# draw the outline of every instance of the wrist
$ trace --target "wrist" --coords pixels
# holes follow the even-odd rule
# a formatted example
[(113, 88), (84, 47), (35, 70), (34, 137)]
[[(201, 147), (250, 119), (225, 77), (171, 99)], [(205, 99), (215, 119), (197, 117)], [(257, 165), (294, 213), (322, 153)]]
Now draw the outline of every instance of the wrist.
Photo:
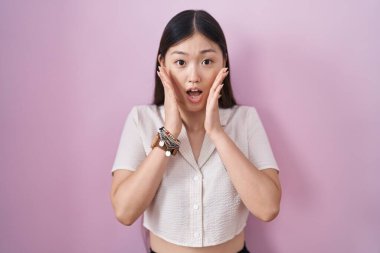
[(159, 147), (161, 149), (165, 151), (165, 155), (168, 156), (175, 156), (177, 153), (179, 149), (180, 141), (171, 133), (164, 126), (159, 128), (157, 133), (154, 137), (152, 141), (151, 148)]
[(171, 133), (175, 138), (179, 138), (178, 137), (180, 133), (180, 130), (174, 130), (177, 128), (173, 127), (172, 127), (168, 125), (164, 125), (165, 129)]
[(223, 128), (221, 127), (212, 131), (208, 132), (207, 133), (212, 141), (215, 142), (215, 140), (219, 139), (219, 138), (223, 137), (223, 136), (225, 133)]

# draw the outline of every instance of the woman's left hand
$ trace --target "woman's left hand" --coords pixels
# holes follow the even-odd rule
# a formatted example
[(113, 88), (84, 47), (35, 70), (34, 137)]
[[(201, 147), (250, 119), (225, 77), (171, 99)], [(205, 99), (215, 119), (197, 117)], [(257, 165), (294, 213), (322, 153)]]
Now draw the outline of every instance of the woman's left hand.
[(217, 75), (209, 93), (206, 106), (206, 113), (204, 125), (207, 134), (210, 136), (223, 130), (220, 123), (219, 111), (218, 100), (220, 96), (220, 92), (223, 87), (223, 81), (228, 74), (228, 68), (222, 68)]

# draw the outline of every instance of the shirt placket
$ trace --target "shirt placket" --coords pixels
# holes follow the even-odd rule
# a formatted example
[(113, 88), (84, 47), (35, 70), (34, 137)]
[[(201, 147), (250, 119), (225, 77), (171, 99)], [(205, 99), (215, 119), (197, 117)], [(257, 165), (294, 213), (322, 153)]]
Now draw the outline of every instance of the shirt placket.
[(200, 171), (201, 170), (196, 170), (194, 174), (191, 180), (192, 180), (191, 185), (192, 194), (190, 209), (191, 207), (192, 221), (193, 226), (192, 229), (192, 234), (194, 245), (203, 246), (203, 241), (204, 237), (203, 230), (203, 218), (202, 187), (203, 177)]

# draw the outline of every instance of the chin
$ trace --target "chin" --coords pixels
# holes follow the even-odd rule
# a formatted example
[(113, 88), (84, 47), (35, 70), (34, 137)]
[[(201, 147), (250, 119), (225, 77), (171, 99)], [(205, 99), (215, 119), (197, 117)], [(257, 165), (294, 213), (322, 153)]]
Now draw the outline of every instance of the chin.
[(186, 106), (185, 110), (191, 112), (200, 112), (205, 110), (206, 108), (206, 103), (204, 102), (199, 103), (195, 104), (187, 101), (185, 105), (186, 105)]

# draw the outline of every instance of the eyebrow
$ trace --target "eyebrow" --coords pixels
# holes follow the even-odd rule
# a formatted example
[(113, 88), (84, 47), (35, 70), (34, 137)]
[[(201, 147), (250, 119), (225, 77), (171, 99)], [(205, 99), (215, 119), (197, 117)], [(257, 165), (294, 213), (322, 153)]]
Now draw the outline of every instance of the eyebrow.
[[(216, 50), (212, 49), (203, 49), (205, 50), (201, 50), (200, 53), (201, 54), (203, 54), (211, 52), (216, 53)], [(172, 55), (173, 54), (177, 54), (188, 55), (188, 53), (181, 51), (174, 51), (170, 54)]]

